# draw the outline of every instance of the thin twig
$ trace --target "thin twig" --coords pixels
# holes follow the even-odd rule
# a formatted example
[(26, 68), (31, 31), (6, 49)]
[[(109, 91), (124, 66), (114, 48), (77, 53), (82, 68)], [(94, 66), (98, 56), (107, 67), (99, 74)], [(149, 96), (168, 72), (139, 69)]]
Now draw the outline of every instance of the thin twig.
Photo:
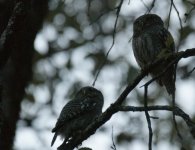
[(117, 150), (116, 147), (114, 140), (113, 129), (113, 125), (112, 128), (112, 144), (111, 148), (114, 150)]
[[(172, 112), (173, 116), (173, 121), (176, 131), (177, 135), (181, 141), (183, 139), (181, 134), (180, 133), (177, 122), (176, 123), (175, 112), (173, 108), (173, 114)], [(172, 105), (174, 109), (175, 106), (175, 92), (172, 96)]]
[(173, 0), (171, 0), (170, 10), (169, 11), (168, 17), (167, 30), (169, 27), (170, 21), (170, 17), (172, 9), (173, 4)]
[[(173, 1), (173, 6), (176, 12), (179, 19), (180, 27), (181, 30), (180, 31), (181, 34), (180, 37), (183, 37), (183, 27), (181, 18), (178, 10), (174, 2)], [(178, 50), (180, 43), (178, 43), (178, 47), (176, 49), (177, 53), (178, 51)]]
[(147, 110), (147, 106), (148, 108), (147, 104), (148, 106), (147, 101), (148, 86), (146, 85), (144, 89), (144, 107), (146, 108), (145, 113), (146, 118), (148, 126), (149, 132), (149, 141), (148, 146), (149, 150), (152, 150), (152, 138), (153, 134), (151, 124), (150, 116)]
[(153, 0), (150, 7), (147, 12), (148, 13), (150, 13), (153, 8), (154, 8), (156, 0)]
[(126, 111), (138, 112), (142, 112), (146, 110), (147, 109), (147, 111), (151, 111), (164, 110), (173, 112), (174, 111), (176, 116), (178, 116), (182, 118), (186, 123), (190, 129), (195, 128), (195, 122), (194, 122), (190, 119), (189, 115), (184, 112), (183, 110), (176, 106), (174, 107), (166, 105), (157, 105), (153, 106), (149, 106), (146, 108), (144, 107), (127, 106), (118, 106), (116, 109), (119, 111), (128, 112)]
[(189, 75), (195, 71), (195, 67), (190, 71), (188, 73)]
[(143, 5), (144, 5), (148, 12), (149, 8), (146, 3), (142, 0), (141, 1)]
[(100, 18), (106, 14), (109, 14), (107, 13), (113, 11), (117, 8), (112, 8), (114, 9), (110, 9), (105, 11), (99, 14), (101, 15), (97, 16), (98, 17), (94, 19), (96, 20), (91, 21), (89, 25), (91, 25), (98, 21)]
[(179, 19), (181, 31), (183, 31), (183, 27), (181, 18), (178, 10), (174, 2), (173, 1), (173, 6), (176, 12)]
[(178, 10), (177, 7), (176, 7), (174, 2), (173, 1), (173, 6), (176, 12), (179, 19), (179, 23), (180, 25), (181, 31), (183, 31), (183, 27), (180, 15)]
[[(156, 80), (160, 77), (165, 73), (166, 73), (166, 72), (169, 68), (175, 64), (176, 65), (181, 58), (185, 58), (186, 57), (185, 55), (187, 54), (184, 54), (188, 51), (190, 51), (190, 54), (191, 52), (193, 57), (195, 54), (195, 49), (189, 49), (184, 52), (183, 51), (170, 55), (171, 56), (166, 60), (162, 59), (164, 58), (157, 60), (158, 63), (159, 61), (159, 63), (163, 61), (172, 60), (162, 72), (161, 72), (156, 76), (147, 82), (143, 85), (141, 87), (145, 86), (150, 84)], [(172, 57), (173, 55), (175, 58), (175, 59), (170, 57)], [(176, 58), (174, 55), (177, 55)]]
[(105, 58), (102, 64), (98, 70), (98, 71), (92, 84), (92, 86), (95, 86), (95, 84), (99, 75), (99, 74), (101, 71), (103, 67), (106, 63), (108, 58), (108, 56), (112, 49), (115, 43), (115, 39), (116, 29), (117, 25), (120, 12), (122, 5), (124, 0), (120, 0), (122, 1), (120, 2), (118, 7), (117, 8), (116, 14), (116, 18), (114, 26), (114, 30), (112, 36), (112, 43), (109, 49), (106, 54)]
[(188, 77), (195, 71), (195, 66), (193, 69), (182, 76), (181, 79), (184, 79)]
[(193, 3), (190, 1), (185, 0), (187, 1), (186, 2), (193, 6), (188, 12), (189, 13), (185, 13), (186, 18), (184, 22), (186, 22), (189, 16), (192, 12), (193, 11), (195, 10), (195, 3)]
[[(174, 92), (172, 94), (172, 105), (174, 109), (175, 107), (175, 94), (176, 90), (175, 89), (176, 78), (176, 74), (177, 62), (174, 66)], [(179, 131), (178, 125), (176, 119), (175, 115), (175, 111), (173, 111), (173, 122), (178, 136), (181, 141), (182, 139), (182, 137)]]
[(190, 9), (188, 13), (185, 13), (186, 18), (184, 22), (186, 23), (189, 16), (192, 12), (193, 11), (195, 10), (195, 5), (194, 7)]

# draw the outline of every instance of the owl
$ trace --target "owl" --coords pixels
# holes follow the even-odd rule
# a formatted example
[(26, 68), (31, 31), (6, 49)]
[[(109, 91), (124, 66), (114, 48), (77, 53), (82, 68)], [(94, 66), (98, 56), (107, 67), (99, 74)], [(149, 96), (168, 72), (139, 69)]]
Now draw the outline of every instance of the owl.
[[(164, 24), (162, 20), (158, 15), (154, 14), (146, 14), (139, 17), (134, 21), (133, 28), (133, 35), (132, 46), (134, 55), (137, 62), (139, 66), (143, 69), (149, 64), (150, 64), (159, 58), (168, 56), (171, 54), (175, 53), (175, 47), (174, 40), (171, 34), (164, 26)], [(157, 79), (157, 82), (162, 86), (164, 85), (168, 93), (172, 95), (175, 91), (175, 65), (172, 65), (162, 76)], [(156, 76), (164, 70), (169, 63), (169, 62), (165, 61), (163, 62), (162, 62), (156, 67), (151, 70), (150, 74), (154, 77)]]
[(75, 97), (64, 106), (60, 114), (55, 126), (52, 130), (53, 133), (55, 133), (53, 139), (51, 143), (51, 147), (53, 145), (56, 139), (57, 135), (60, 135), (65, 138), (65, 142), (69, 140), (72, 136), (74, 136), (84, 129), (91, 123), (102, 113), (102, 109), (104, 101), (104, 99), (102, 93), (98, 90), (92, 87), (88, 86), (80, 89), (75, 95)]

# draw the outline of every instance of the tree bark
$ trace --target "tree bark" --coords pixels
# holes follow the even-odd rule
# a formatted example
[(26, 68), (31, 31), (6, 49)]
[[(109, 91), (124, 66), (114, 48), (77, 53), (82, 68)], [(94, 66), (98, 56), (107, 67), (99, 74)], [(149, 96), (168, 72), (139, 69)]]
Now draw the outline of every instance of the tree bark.
[(0, 149), (5, 150), (11, 150), (13, 146), (16, 127), (17, 122), (19, 118), (21, 101), (22, 101), (25, 92), (25, 88), (30, 80), (32, 75), (32, 61), (34, 50), (33, 45), (35, 37), (39, 29), (41, 28), (43, 21), (48, 9), (48, 0), (19, 0), (15, 1), (11, 0), (4, 0), (0, 5), (0, 23), (0, 32), (1, 36), (0, 41), (0, 96)]

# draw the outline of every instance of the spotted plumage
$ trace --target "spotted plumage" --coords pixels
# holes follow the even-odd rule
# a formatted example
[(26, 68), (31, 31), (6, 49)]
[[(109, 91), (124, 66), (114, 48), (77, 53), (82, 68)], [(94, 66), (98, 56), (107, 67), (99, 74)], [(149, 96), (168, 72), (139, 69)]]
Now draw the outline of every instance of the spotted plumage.
[(102, 113), (103, 101), (103, 97), (102, 93), (98, 90), (92, 87), (87, 86), (80, 89), (76, 94), (73, 100), (69, 101), (63, 108), (57, 121), (55, 127), (51, 131), (55, 133), (53, 139), (51, 143), (51, 147), (53, 145), (56, 139), (57, 135), (60, 135), (65, 138), (65, 142), (66, 141), (80, 131), (84, 129), (97, 117)]
[[(141, 16), (136, 19), (133, 25), (133, 39), (132, 44), (134, 55), (139, 66), (143, 69), (149, 64), (153, 62), (157, 59), (163, 57), (168, 57), (166, 56), (175, 52), (175, 48), (174, 41), (172, 36), (168, 30), (164, 28), (164, 24), (161, 18), (158, 16), (154, 14), (147, 14)], [(167, 71), (164, 75), (160, 77), (157, 81), (162, 87), (163, 84), (166, 88), (169, 94), (173, 94), (175, 90), (175, 84), (174, 77), (175, 65), (172, 65)], [(165, 61), (155, 68), (150, 72), (153, 77), (158, 75), (163, 69), (165, 69), (168, 64), (169, 63)]]

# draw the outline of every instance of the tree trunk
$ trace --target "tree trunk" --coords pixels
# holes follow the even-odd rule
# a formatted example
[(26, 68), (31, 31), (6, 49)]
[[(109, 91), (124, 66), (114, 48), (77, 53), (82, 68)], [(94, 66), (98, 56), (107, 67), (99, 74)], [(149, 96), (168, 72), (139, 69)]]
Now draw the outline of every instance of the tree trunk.
[(0, 32), (1, 36), (0, 41), (0, 150), (10, 150), (13, 146), (16, 127), (17, 122), (19, 118), (21, 101), (22, 101), (25, 92), (25, 88), (30, 80), (32, 75), (32, 61), (34, 50), (33, 46), (35, 37), (42, 24), (48, 9), (48, 0), (18, 0), (14, 2), (13, 0), (5, 0), (0, 2)]

